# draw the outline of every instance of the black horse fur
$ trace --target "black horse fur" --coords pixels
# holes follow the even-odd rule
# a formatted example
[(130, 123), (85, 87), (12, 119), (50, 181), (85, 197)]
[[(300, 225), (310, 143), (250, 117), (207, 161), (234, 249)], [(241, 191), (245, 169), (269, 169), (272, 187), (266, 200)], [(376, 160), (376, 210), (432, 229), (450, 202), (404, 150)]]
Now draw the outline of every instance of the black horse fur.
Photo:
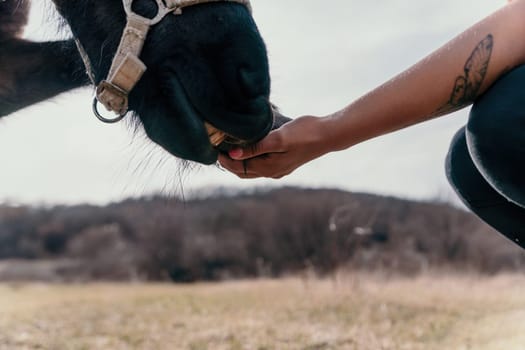
[[(257, 141), (266, 135), (274, 125), (272, 108), (269, 102), (270, 86), (269, 69), (266, 48), (248, 8), (236, 3), (219, 2), (203, 4), (185, 8), (182, 15), (170, 15), (150, 30), (141, 58), (149, 69), (130, 95), (130, 110), (140, 119), (149, 138), (177, 157), (207, 164), (216, 162), (218, 150), (211, 145), (204, 125), (205, 121), (235, 138), (249, 142)], [(29, 0), (0, 0), (0, 117), (63, 92), (89, 83), (84, 67), (73, 39), (61, 41), (37, 43), (21, 39), (20, 34), (27, 20)], [(73, 34), (83, 45), (92, 63), (96, 82), (103, 80), (108, 72), (126, 21), (122, 0), (54, 0), (57, 10), (70, 27)], [(136, 12), (149, 17), (156, 13), (157, 7), (154, 0), (136, 0), (133, 7)]]

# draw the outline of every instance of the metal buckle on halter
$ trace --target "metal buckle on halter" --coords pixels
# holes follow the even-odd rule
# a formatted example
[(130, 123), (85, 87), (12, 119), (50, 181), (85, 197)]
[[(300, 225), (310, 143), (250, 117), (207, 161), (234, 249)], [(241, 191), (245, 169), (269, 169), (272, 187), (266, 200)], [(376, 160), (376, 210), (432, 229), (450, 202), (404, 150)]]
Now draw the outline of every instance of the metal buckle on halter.
[[(104, 80), (97, 86), (96, 97), (94, 98), (93, 107), (93, 111), (96, 117), (101, 121), (105, 123), (114, 123), (118, 122), (124, 118), (128, 111), (128, 93), (119, 87)], [(114, 118), (106, 118), (101, 115), (98, 109), (98, 103), (104, 100), (103, 104), (108, 111), (114, 111), (118, 115)], [(99, 97), (103, 95), (103, 98)]]
[(158, 24), (165, 16), (171, 12), (175, 11), (178, 8), (169, 8), (164, 4), (163, 0), (156, 0), (158, 11), (155, 17), (151, 18), (144, 17), (138, 14), (133, 11), (132, 6), (134, 0), (123, 0), (124, 8), (126, 13), (128, 17), (134, 17), (141, 20), (141, 21), (150, 26)]

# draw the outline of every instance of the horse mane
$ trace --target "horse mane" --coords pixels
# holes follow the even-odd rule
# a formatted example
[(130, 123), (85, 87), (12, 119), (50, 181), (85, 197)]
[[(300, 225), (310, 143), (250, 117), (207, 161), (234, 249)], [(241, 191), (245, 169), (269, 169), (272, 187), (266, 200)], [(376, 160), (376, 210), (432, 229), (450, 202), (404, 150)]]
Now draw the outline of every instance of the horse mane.
[(30, 0), (8, 0), (0, 3), (0, 41), (20, 36), (22, 33), (24, 28), (27, 23), (29, 10)]

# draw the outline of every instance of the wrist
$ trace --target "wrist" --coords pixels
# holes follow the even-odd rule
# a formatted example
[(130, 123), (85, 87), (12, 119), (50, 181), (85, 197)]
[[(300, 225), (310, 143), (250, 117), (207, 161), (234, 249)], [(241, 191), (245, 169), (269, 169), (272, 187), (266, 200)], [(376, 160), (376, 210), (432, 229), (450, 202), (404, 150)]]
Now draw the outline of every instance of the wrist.
[(344, 119), (339, 115), (343, 112), (336, 112), (336, 113), (320, 118), (322, 126), (320, 128), (323, 140), (325, 140), (322, 146), (323, 153), (328, 153), (342, 151), (358, 143), (353, 141), (352, 136), (346, 129)]
[(316, 158), (332, 152), (336, 152), (342, 149), (338, 147), (338, 142), (336, 139), (338, 136), (338, 124), (330, 114), (329, 116), (319, 117), (314, 117), (314, 128), (312, 132), (314, 136), (313, 142), (311, 143), (314, 147), (310, 148), (314, 150)]

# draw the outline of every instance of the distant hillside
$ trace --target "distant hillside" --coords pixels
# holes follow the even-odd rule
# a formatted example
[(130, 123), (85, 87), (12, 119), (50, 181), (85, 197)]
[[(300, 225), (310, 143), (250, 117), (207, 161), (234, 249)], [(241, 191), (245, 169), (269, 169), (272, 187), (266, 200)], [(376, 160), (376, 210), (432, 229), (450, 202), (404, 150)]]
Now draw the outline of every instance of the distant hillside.
[(340, 267), (408, 274), (413, 274), (436, 268), (449, 268), (490, 273), (525, 270), (525, 251), (505, 239), (470, 214), (445, 204), (424, 203), (379, 196), (333, 190), (314, 190), (295, 188), (282, 188), (252, 193), (226, 192), (184, 201), (159, 197), (128, 200), (103, 207), (83, 205), (68, 207), (39, 208), (0, 206), (0, 280), (32, 279), (51, 280), (134, 279), (188, 281), (261, 276), (278, 276), (310, 269), (324, 275)]

